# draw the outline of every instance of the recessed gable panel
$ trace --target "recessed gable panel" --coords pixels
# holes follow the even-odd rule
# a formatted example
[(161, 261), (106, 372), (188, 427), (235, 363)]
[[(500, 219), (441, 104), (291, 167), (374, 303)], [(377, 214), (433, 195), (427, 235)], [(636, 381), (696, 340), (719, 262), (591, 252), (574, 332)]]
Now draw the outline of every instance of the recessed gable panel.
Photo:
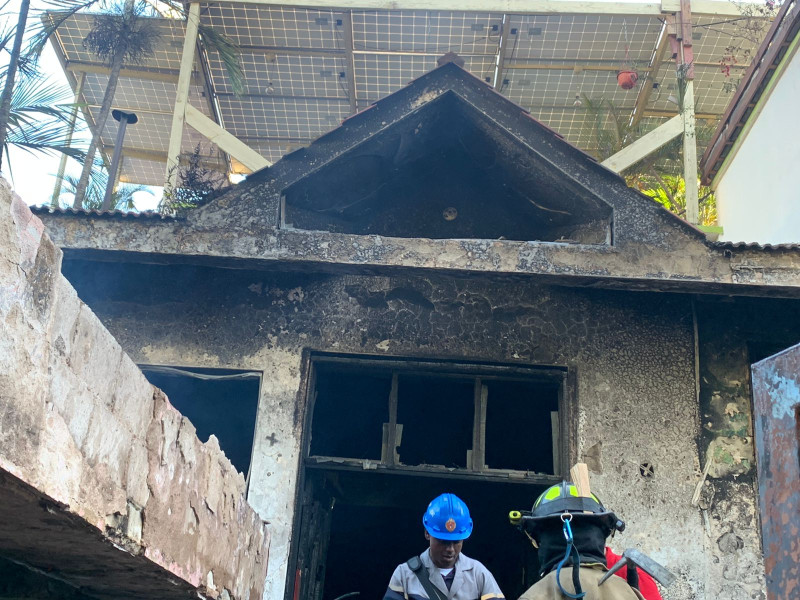
[(284, 189), (284, 223), (294, 228), (401, 237), (559, 241), (598, 244), (607, 243), (610, 237), (611, 207), (575, 184), (572, 180), (453, 92), (449, 91)]

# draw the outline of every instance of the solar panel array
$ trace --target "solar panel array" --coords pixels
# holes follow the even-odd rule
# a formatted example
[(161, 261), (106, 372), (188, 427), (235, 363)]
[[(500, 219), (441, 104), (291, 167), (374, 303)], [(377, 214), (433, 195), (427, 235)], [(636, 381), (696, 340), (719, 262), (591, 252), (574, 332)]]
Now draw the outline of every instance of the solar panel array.
[[(388, 95), (436, 66), (436, 58), (451, 50), (465, 58), (465, 68), (488, 83), (577, 146), (590, 152), (596, 151), (595, 120), (590, 106), (602, 101), (612, 103), (622, 115), (631, 115), (641, 94), (649, 96), (643, 116), (656, 124), (677, 111), (675, 63), (651, 64), (665, 25), (659, 17), (598, 15), (506, 15), (498, 13), (422, 11), (325, 10), (224, 2), (201, 4), (201, 22), (227, 36), (240, 47), (245, 93), (236, 95), (220, 55), (208, 46), (195, 56), (195, 81), (188, 101), (272, 162), (339, 125), (349, 115)], [(175, 76), (170, 80), (121, 78), (114, 105), (137, 113), (141, 121), (128, 129), (123, 180), (162, 185), (164, 165), (153, 159), (166, 154), (182, 45), (183, 23), (161, 18), (162, 38), (156, 56), (141, 66), (146, 70)], [(704, 115), (722, 114), (759, 39), (743, 39), (741, 23), (731, 18), (695, 18), (694, 37), (697, 110)], [(57, 47), (67, 62), (98, 63), (82, 46), (93, 20), (89, 15), (76, 15), (58, 30)], [(182, 154), (189, 154), (199, 144), (210, 162), (222, 163), (225, 156), (187, 125), (181, 147)], [(101, 102), (107, 76), (90, 72), (83, 92), (92, 115)], [(625, 91), (616, 83), (617, 70), (630, 67), (641, 73), (638, 85)], [(103, 145), (112, 147), (117, 123), (110, 123), (103, 133)], [(228, 160), (233, 171), (247, 171), (236, 160)]]

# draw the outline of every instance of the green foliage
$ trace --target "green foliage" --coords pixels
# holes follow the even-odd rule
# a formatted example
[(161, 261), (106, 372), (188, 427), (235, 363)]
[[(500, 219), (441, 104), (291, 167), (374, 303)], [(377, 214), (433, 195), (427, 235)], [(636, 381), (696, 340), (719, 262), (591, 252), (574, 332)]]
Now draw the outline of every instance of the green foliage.
[[(101, 210), (104, 196), (108, 181), (108, 175), (106, 171), (101, 169), (96, 169), (93, 173), (86, 191), (82, 207), (87, 210)], [(141, 192), (152, 193), (146, 186), (127, 184), (122, 183), (112, 193), (111, 209), (130, 211), (136, 210), (134, 198), (134, 194)], [(78, 177), (66, 176), (62, 183), (61, 194), (75, 196), (78, 184)]]
[[(85, 144), (70, 142), (69, 127), (75, 105), (72, 101), (70, 91), (64, 87), (51, 82), (39, 72), (35, 70), (27, 73), (21, 71), (12, 91), (8, 128), (4, 150), (5, 156), (9, 157), (7, 151), (10, 145), (32, 153), (58, 154), (62, 153), (82, 163), (86, 155)], [(5, 80), (4, 72), (0, 72), (0, 87)]]
[[(624, 171), (627, 184), (641, 191), (677, 215), (684, 217), (686, 209), (685, 182), (681, 174), (683, 170), (683, 139), (678, 136)], [(591, 118), (589, 135), (594, 141), (596, 158), (602, 162), (650, 131), (652, 127), (643, 121), (634, 124), (629, 112), (618, 108), (605, 98), (593, 99), (583, 96), (582, 105)], [(716, 200), (710, 188), (701, 186), (699, 192), (699, 215), (701, 225), (712, 225), (717, 222)], [(699, 119), (695, 131), (699, 154), (713, 135), (715, 126)]]
[(165, 188), (158, 210), (163, 214), (179, 214), (202, 205), (215, 193), (225, 187), (225, 179), (218, 170), (208, 168), (204, 165), (200, 145), (198, 144), (188, 159), (188, 164), (179, 170), (178, 185), (173, 189)]
[[(646, 195), (652, 198), (667, 209), (681, 217), (685, 217), (686, 208), (685, 181), (682, 176), (665, 174), (661, 175), (654, 174), (639, 174), (625, 178)], [(699, 186), (698, 200), (699, 222), (703, 225), (714, 225), (717, 220), (716, 202), (712, 190), (705, 186)]]

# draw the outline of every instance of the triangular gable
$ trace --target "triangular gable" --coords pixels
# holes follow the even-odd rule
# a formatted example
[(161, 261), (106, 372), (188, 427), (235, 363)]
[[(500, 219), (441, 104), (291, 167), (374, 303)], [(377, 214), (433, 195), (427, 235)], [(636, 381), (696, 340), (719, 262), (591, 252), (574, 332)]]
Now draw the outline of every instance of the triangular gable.
[(587, 244), (619, 244), (629, 240), (653, 242), (663, 238), (665, 227), (703, 245), (703, 234), (625, 184), (624, 179), (604, 167), (483, 82), (453, 63), (447, 63), (410, 83), (307, 146), (288, 155), (269, 168), (261, 170), (199, 212), (225, 211), (233, 218), (242, 197), (250, 220), (258, 213), (266, 225), (346, 233), (429, 238), (513, 239), (527, 241), (563, 241)]

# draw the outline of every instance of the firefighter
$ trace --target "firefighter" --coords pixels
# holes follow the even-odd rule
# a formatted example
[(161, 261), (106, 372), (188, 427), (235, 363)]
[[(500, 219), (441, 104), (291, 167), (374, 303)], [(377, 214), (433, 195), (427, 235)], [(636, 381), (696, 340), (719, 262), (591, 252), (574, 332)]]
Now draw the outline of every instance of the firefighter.
[(541, 579), (524, 593), (519, 600), (561, 600), (568, 599), (601, 600), (645, 600), (638, 589), (619, 577), (611, 577), (598, 588), (598, 583), (606, 570), (606, 540), (613, 532), (624, 530), (624, 523), (612, 512), (607, 510), (593, 493), (590, 497), (580, 497), (576, 487), (569, 481), (551, 487), (541, 494), (534, 504), (530, 514), (520, 515), (516, 522), (529, 536), (538, 549)]
[(491, 573), (482, 563), (468, 557), (461, 552), (463, 541), (472, 534), (473, 524), (467, 505), (454, 494), (445, 493), (432, 500), (423, 516), (424, 534), (429, 546), (424, 552), (399, 565), (392, 576), (383, 600), (476, 600), (504, 599), (503, 595)]

